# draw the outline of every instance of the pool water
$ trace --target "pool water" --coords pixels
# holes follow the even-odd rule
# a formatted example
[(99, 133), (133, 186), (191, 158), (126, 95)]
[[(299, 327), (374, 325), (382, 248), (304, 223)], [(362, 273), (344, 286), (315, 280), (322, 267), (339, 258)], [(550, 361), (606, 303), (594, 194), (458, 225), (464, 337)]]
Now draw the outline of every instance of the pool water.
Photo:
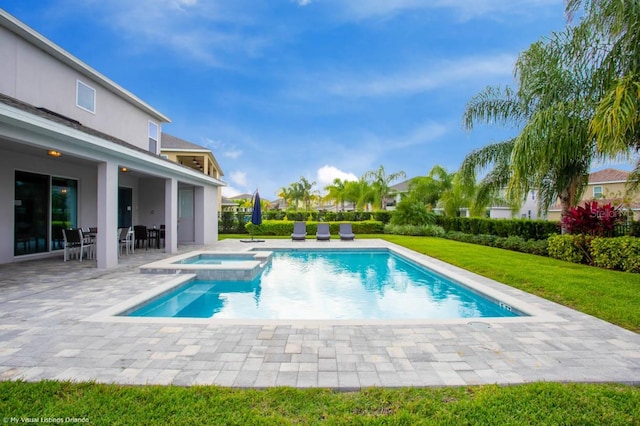
[(440, 275), (386, 250), (360, 251), (275, 251), (271, 262), (262, 274), (252, 281), (193, 281), (126, 314), (130, 316), (247, 319), (416, 319), (510, 317), (519, 315), (507, 306), (488, 299)]

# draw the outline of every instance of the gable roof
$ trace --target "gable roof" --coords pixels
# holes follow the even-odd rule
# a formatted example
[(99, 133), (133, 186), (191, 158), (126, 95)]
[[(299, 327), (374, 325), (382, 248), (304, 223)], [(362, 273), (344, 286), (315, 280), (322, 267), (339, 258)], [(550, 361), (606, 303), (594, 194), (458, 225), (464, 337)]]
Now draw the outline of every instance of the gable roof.
[(626, 182), (630, 173), (625, 171), (609, 168), (596, 172), (590, 173), (589, 178), (589, 184), (599, 183), (622, 182)]

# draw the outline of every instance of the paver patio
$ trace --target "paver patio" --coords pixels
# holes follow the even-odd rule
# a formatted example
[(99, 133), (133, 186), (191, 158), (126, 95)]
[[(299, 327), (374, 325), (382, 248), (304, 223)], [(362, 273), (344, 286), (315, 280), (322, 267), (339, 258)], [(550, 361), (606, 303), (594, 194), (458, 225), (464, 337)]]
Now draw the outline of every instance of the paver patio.
[[(513, 384), (536, 381), (640, 383), (640, 335), (575, 311), (467, 272), (455, 271), (494, 290), (518, 299), (548, 315), (505, 321), (489, 319), (445, 321), (304, 321), (286, 320), (266, 322), (248, 321), (114, 319), (101, 313), (145, 292), (174, 281), (177, 276), (141, 274), (137, 267), (169, 256), (158, 250), (139, 250), (132, 256), (123, 256), (120, 267), (112, 270), (97, 270), (93, 261), (62, 261), (62, 257), (0, 266), (0, 379), (33, 381), (47, 379), (129, 384), (166, 384), (185, 385), (210, 384), (239, 387), (260, 387), (283, 386), (352, 389), (373, 386), (395, 387), (488, 384)], [(294, 243), (287, 240), (268, 240), (259, 247), (356, 247), (380, 244), (379, 240), (312, 242)], [(224, 240), (207, 249), (218, 251), (247, 250), (257, 245)], [(180, 253), (198, 249), (203, 247), (180, 247)]]

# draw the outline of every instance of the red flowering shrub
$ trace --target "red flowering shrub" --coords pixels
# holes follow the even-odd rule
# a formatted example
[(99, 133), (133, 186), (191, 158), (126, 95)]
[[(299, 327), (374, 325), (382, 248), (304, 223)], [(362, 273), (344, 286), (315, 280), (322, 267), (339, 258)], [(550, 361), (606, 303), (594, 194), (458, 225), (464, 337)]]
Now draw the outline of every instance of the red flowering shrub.
[(619, 207), (615, 207), (610, 203), (599, 205), (597, 201), (585, 202), (584, 207), (580, 206), (570, 209), (567, 215), (562, 218), (563, 226), (572, 234), (581, 234), (599, 236), (612, 236), (614, 227), (616, 225), (624, 223), (625, 218)]

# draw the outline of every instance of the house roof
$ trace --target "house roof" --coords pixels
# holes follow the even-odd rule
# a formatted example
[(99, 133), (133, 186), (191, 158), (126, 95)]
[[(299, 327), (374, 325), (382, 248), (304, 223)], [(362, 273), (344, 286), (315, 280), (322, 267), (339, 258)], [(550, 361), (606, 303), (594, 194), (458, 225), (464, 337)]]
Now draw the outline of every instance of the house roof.
[(391, 186), (390, 185), (390, 189), (399, 192), (407, 192), (408, 190), (409, 183), (410, 183), (412, 179), (411, 179), (404, 181)]
[(162, 131), (161, 136), (161, 151), (174, 151), (197, 152), (207, 153), (211, 155), (215, 168), (219, 171), (220, 175), (224, 177), (224, 173), (213, 153), (210, 149), (200, 146), (188, 141), (169, 134)]
[(161, 149), (174, 150), (202, 151), (212, 152), (211, 150), (205, 147), (200, 146), (188, 141), (169, 134), (162, 131), (161, 136)]
[(609, 168), (596, 172), (590, 173), (588, 184), (600, 183), (625, 182), (628, 180), (629, 172), (610, 168)]
[[(22, 111), (50, 122), (70, 128), (90, 136), (98, 138), (101, 140), (110, 142), (127, 149), (136, 151), (136, 157), (154, 159), (151, 161), (161, 161), (168, 167), (178, 167), (188, 173), (194, 172), (190, 168), (183, 166), (161, 157), (130, 143), (86, 126), (75, 120), (70, 119), (54, 112), (40, 108), (0, 93), (0, 105), (4, 105)], [(222, 181), (203, 175), (209, 179), (214, 179), (217, 185), (225, 185)]]
[(0, 8), (0, 25), (66, 65), (80, 73), (95, 81), (104, 87), (157, 119), (168, 123), (172, 121), (169, 118), (152, 107), (133, 94), (74, 56)]

